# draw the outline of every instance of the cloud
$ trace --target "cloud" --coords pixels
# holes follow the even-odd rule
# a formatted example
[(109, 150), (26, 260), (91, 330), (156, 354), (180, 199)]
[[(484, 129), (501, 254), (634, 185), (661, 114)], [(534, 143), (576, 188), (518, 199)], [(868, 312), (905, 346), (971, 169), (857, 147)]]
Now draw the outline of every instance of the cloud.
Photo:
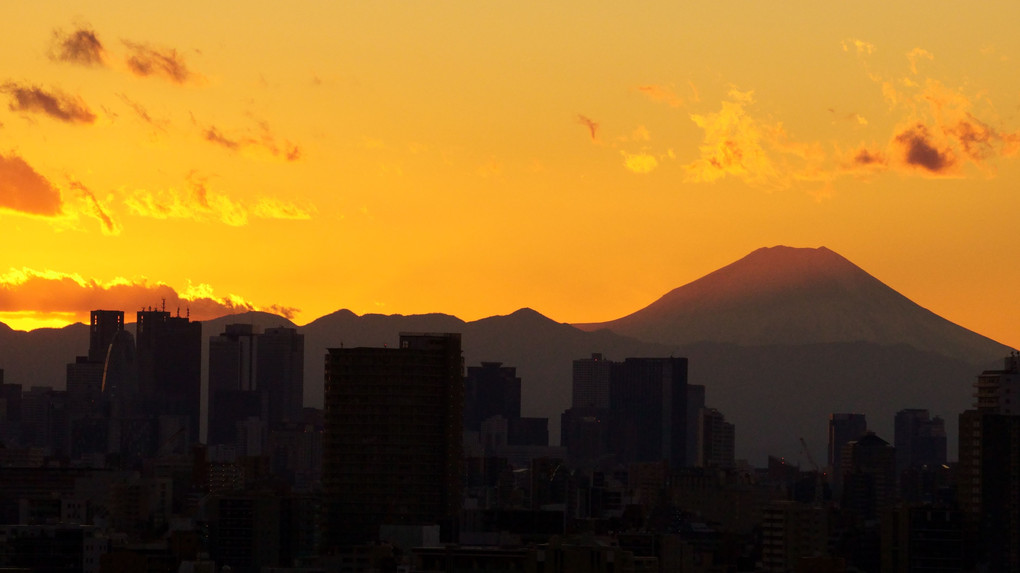
[(713, 182), (728, 175), (737, 177), (751, 184), (765, 184), (778, 182), (779, 174), (773, 161), (763, 145), (767, 143), (766, 137), (777, 130), (769, 130), (746, 111), (746, 106), (753, 102), (753, 92), (740, 92), (734, 89), (729, 92), (730, 101), (723, 101), (718, 112), (703, 115), (691, 114), (690, 119), (705, 132), (703, 143), (699, 146), (702, 157), (685, 166), (690, 182)]
[(918, 73), (917, 63), (922, 57), (930, 61), (934, 59), (934, 55), (926, 50), (919, 48), (915, 48), (906, 55), (910, 63), (910, 67), (913, 74), (917, 75)]
[(655, 156), (645, 153), (636, 153), (632, 154), (622, 150), (621, 153), (624, 158), (624, 165), (631, 172), (639, 174), (647, 174), (654, 170), (658, 165), (658, 161)]
[(189, 70), (182, 56), (174, 49), (155, 48), (146, 44), (122, 40), (123, 44), (127, 47), (129, 52), (126, 61), (129, 70), (137, 76), (144, 77), (156, 75), (178, 84), (182, 84), (197, 78), (196, 74)]
[(842, 42), (842, 47), (844, 51), (848, 52), (852, 49), (859, 55), (869, 55), (873, 53), (875, 49), (874, 45), (870, 43), (857, 39), (847, 39)]
[(13, 82), (8, 82), (0, 86), (1, 91), (11, 96), (10, 110), (45, 114), (55, 119), (68, 123), (81, 123), (90, 124), (95, 121), (96, 116), (87, 106), (80, 97), (67, 95), (59, 91), (47, 91), (39, 87), (19, 85)]
[(901, 147), (903, 161), (908, 165), (920, 168), (934, 174), (945, 174), (951, 172), (956, 165), (957, 161), (951, 149), (946, 146), (941, 146), (932, 140), (929, 130), (925, 125), (919, 123), (896, 135), (894, 139)]
[(255, 310), (274, 312), (290, 319), (299, 309), (279, 305), (259, 306), (237, 295), (217, 296), (208, 284), (189, 285), (182, 293), (161, 282), (152, 283), (145, 278), (128, 279), (118, 278), (106, 282), (91, 278), (85, 278), (78, 274), (58, 272), (49, 270), (40, 271), (28, 268), (12, 269), (0, 276), (0, 320), (7, 313), (37, 313), (43, 315), (58, 313), (80, 321), (88, 320), (90, 310), (101, 308), (123, 309), (129, 313), (134, 310), (165, 304), (168, 311), (189, 314), (194, 320), (208, 320), (227, 314)]
[(234, 152), (245, 151), (257, 154), (262, 153), (291, 162), (296, 161), (301, 158), (302, 152), (299, 146), (288, 141), (279, 142), (266, 121), (256, 120), (257, 129), (249, 129), (238, 135), (227, 135), (215, 126), (209, 126), (202, 133), (204, 140)]
[(870, 150), (865, 147), (860, 147), (855, 153), (852, 158), (852, 164), (855, 166), (869, 168), (886, 166), (888, 162), (883, 152), (880, 151)]
[(101, 204), (92, 191), (78, 181), (72, 181), (70, 187), (78, 191), (81, 195), (83, 203), (82, 211), (100, 221), (103, 234), (110, 235), (119, 235), (121, 231), (121, 225), (110, 215), (108, 210)]
[(583, 115), (577, 114), (577, 119), (579, 123), (587, 127), (592, 141), (597, 141), (597, 133), (599, 126), (599, 124), (593, 120)]
[(53, 30), (53, 42), (50, 53), (50, 58), (55, 61), (70, 63), (92, 67), (97, 66), (105, 66), (105, 49), (94, 31), (85, 27), (80, 27), (73, 32), (66, 34), (60, 30)]
[(123, 102), (130, 107), (141, 120), (159, 131), (165, 131), (169, 122), (165, 120), (160, 120), (154, 119), (142, 105), (130, 99), (124, 94), (117, 94)]
[(260, 198), (253, 209), (253, 212), (256, 217), (267, 219), (279, 219), (306, 220), (311, 218), (314, 208), (303, 208), (293, 203), (287, 202), (273, 198)]
[(309, 220), (316, 209), (312, 206), (302, 207), (292, 203), (269, 197), (260, 198), (252, 208), (223, 194), (208, 189), (208, 179), (193, 172), (187, 177), (188, 191), (183, 192), (172, 188), (157, 192), (139, 189), (130, 194), (124, 202), (132, 213), (139, 216), (165, 220), (172, 219), (180, 219), (204, 222), (217, 222), (236, 227), (248, 224), (250, 216), (265, 219)]
[(7, 155), (0, 154), (0, 209), (41, 216), (58, 216), (63, 214), (63, 205), (60, 192), (49, 180), (37, 172), (20, 157), (13, 154)]
[(683, 99), (667, 87), (656, 85), (643, 85), (636, 88), (651, 100), (665, 103), (671, 107), (677, 108), (682, 107), (685, 103)]

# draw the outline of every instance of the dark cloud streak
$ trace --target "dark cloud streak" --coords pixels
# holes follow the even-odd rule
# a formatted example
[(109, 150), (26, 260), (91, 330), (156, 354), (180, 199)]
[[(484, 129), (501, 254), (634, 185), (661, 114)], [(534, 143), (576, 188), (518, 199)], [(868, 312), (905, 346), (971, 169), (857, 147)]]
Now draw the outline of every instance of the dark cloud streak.
[(8, 82), (0, 86), (0, 91), (9, 94), (11, 98), (10, 110), (45, 114), (55, 119), (68, 123), (80, 123), (89, 124), (94, 123), (96, 116), (87, 106), (79, 96), (70, 96), (57, 91), (50, 92), (35, 86), (22, 86), (12, 82)]
[(592, 142), (597, 140), (597, 131), (599, 127), (599, 124), (593, 120), (581, 114), (578, 114), (577, 117), (579, 123), (587, 127), (589, 131)]
[(182, 56), (174, 49), (158, 49), (144, 44), (123, 40), (124, 45), (128, 48), (130, 53), (126, 59), (126, 63), (131, 72), (140, 77), (147, 77), (153, 75), (160, 75), (177, 84), (182, 84), (194, 78), (194, 73), (189, 70)]
[(54, 44), (50, 54), (50, 58), (57, 61), (93, 67), (100, 66), (105, 66), (104, 47), (94, 31), (85, 27), (81, 27), (68, 35), (59, 30), (54, 31)]

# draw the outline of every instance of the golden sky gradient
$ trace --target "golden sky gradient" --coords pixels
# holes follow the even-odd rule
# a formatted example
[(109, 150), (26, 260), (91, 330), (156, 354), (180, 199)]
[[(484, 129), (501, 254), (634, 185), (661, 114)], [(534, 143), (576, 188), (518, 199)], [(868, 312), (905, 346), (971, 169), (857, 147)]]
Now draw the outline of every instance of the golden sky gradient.
[(591, 322), (617, 318), (763, 245), (828, 246), (931, 311), (1006, 344), (1020, 345), (1020, 236), (1015, 223), (1020, 207), (1020, 45), (1018, 4), (750, 2), (679, 3), (533, 2), (180, 2), (163, 4), (85, 1), (0, 4), (0, 41), (0, 203), (0, 321), (20, 329), (84, 319), (91, 308), (184, 307), (200, 320), (245, 307), (288, 313), (299, 325), (343, 307), (358, 313), (449, 313), (470, 320), (529, 306), (560, 322)]

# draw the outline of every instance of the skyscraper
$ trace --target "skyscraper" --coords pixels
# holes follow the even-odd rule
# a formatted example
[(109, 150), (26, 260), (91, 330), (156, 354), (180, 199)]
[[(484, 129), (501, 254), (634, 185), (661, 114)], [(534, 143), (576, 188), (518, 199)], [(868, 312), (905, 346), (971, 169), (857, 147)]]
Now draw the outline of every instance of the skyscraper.
[(401, 334), (399, 348), (329, 348), (325, 360), (322, 550), (337, 551), (376, 540), (382, 524), (426, 525), (438, 523), (448, 526), (459, 512), (462, 444), (463, 365), (460, 334)]
[(735, 429), (733, 423), (727, 423), (722, 413), (713, 408), (702, 408), (698, 415), (698, 422), (697, 442), (698, 446), (697, 465), (701, 467), (730, 468), (734, 467)]
[(480, 367), (467, 367), (467, 374), (464, 380), (465, 392), (464, 405), (464, 429), (478, 432), (482, 421), (492, 416), (501, 416), (509, 420), (520, 418), (521, 388), (521, 379), (517, 376), (515, 367), (505, 367), (499, 362), (482, 362)]
[(974, 384), (977, 398), (974, 409), (963, 412), (959, 418), (959, 471), (958, 500), (971, 536), (980, 540), (978, 562), (991, 571), (1020, 571), (1020, 507), (1016, 502), (1020, 497), (1020, 408), (1016, 402), (1020, 388), (1020, 355), (1013, 353), (1005, 359), (1002, 370), (987, 370), (981, 373)]
[(207, 444), (233, 443), (236, 438), (236, 423), (251, 417), (263, 418), (264, 402), (256, 391), (256, 357), (258, 349), (258, 335), (251, 324), (228, 324), (224, 332), (209, 339), (209, 356)]
[(201, 323), (160, 310), (145, 310), (137, 312), (136, 333), (136, 351), (139, 389), (144, 409), (147, 415), (157, 419), (166, 428), (159, 430), (163, 437), (158, 445), (162, 446), (166, 439), (173, 438), (178, 450), (186, 448), (189, 443), (199, 439), (199, 424), (201, 393), (201, 350), (202, 342)]
[(114, 338), (124, 327), (124, 312), (117, 310), (92, 310), (90, 314), (90, 340), (88, 357), (89, 361), (102, 363), (106, 361), (108, 349)]
[(897, 475), (910, 468), (939, 466), (946, 463), (946, 435), (944, 421), (938, 416), (931, 418), (927, 409), (905, 409), (898, 412), (895, 417), (894, 444), (896, 449)]
[(303, 407), (304, 377), (304, 334), (298, 334), (297, 329), (286, 327), (274, 327), (265, 329), (259, 339), (256, 361), (257, 377), (257, 388), (268, 395), (268, 428), (273, 429), (280, 427), (285, 421), (296, 422), (300, 419)]
[(605, 359), (601, 353), (593, 353), (590, 358), (574, 360), (572, 370), (572, 408), (589, 408), (604, 409), (609, 407), (610, 382), (613, 362)]
[(672, 467), (682, 467), (686, 464), (687, 394), (687, 358), (627, 358), (623, 363), (613, 363), (610, 384), (609, 404), (610, 416), (609, 436), (612, 450), (618, 461), (624, 463), (665, 461)]
[(834, 494), (839, 495), (842, 479), (842, 452), (845, 445), (849, 442), (857, 439), (866, 434), (867, 430), (865, 414), (843, 413), (832, 413), (830, 417), (828, 427), (828, 467), (832, 470)]
[(297, 422), (303, 406), (303, 381), (304, 337), (292, 328), (270, 328), (260, 334), (252, 324), (229, 324), (221, 335), (209, 337), (208, 444), (232, 443), (236, 437), (236, 424), (249, 418), (259, 418), (265, 430), (277, 429), (286, 421)]

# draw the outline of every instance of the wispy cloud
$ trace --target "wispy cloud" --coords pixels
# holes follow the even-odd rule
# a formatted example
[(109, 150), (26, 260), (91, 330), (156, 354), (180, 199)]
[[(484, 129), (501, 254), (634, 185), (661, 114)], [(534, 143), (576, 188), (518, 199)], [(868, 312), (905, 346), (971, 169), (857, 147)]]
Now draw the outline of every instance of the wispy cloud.
[(599, 124), (590, 118), (582, 114), (578, 114), (577, 117), (578, 123), (586, 127), (587, 127), (590, 137), (593, 142), (597, 140), (597, 133), (599, 126)]
[(121, 100), (135, 113), (138, 118), (158, 131), (165, 131), (169, 122), (165, 120), (161, 120), (153, 118), (145, 107), (129, 98), (124, 94), (118, 94)]
[(206, 320), (233, 313), (255, 310), (274, 312), (289, 318), (294, 316), (298, 309), (279, 305), (260, 306), (236, 294), (218, 296), (210, 285), (202, 283), (195, 285), (191, 283), (181, 292), (161, 282), (150, 282), (146, 277), (129, 279), (120, 277), (107, 281), (84, 277), (78, 274), (26, 268), (12, 269), (0, 276), (0, 321), (5, 313), (59, 313), (72, 316), (74, 320), (87, 320), (90, 310), (98, 308), (118, 308), (130, 311), (165, 303), (168, 310), (189, 313), (192, 319)]
[(232, 226), (243, 226), (249, 223), (249, 216), (266, 219), (279, 219), (302, 220), (310, 219), (315, 210), (313, 206), (303, 207), (293, 203), (270, 197), (264, 197), (257, 200), (253, 207), (210, 189), (208, 178), (193, 172), (188, 177), (187, 182), (188, 190), (183, 192), (173, 188), (156, 192), (139, 189), (130, 194), (124, 201), (131, 213), (139, 216), (165, 220), (170, 219), (180, 219), (204, 222), (217, 222)]
[(842, 43), (842, 47), (845, 52), (855, 51), (859, 55), (871, 55), (875, 50), (875, 46), (868, 42), (858, 39), (851, 38), (843, 41)]
[(918, 61), (923, 58), (930, 61), (934, 59), (934, 55), (922, 48), (915, 48), (906, 55), (910, 63), (910, 67), (913, 74), (918, 74)]
[(105, 65), (105, 49), (94, 30), (82, 26), (69, 33), (65, 33), (61, 30), (54, 30), (52, 44), (49, 56), (52, 60), (80, 65), (97, 67)]
[(48, 179), (37, 172), (20, 157), (14, 154), (6, 155), (0, 154), (0, 209), (41, 216), (60, 216), (63, 211), (63, 204), (60, 192)]
[(70, 187), (80, 193), (82, 201), (82, 211), (88, 215), (93, 217), (100, 221), (103, 234), (110, 235), (119, 235), (121, 231), (121, 226), (112, 216), (109, 211), (100, 201), (91, 190), (81, 183), (77, 181), (72, 181)]
[(267, 122), (260, 120), (256, 120), (256, 128), (229, 135), (224, 133), (217, 127), (212, 125), (204, 129), (202, 133), (204, 140), (234, 152), (247, 150), (266, 153), (270, 156), (290, 162), (296, 161), (301, 158), (302, 152), (299, 146), (289, 141), (279, 141)]
[(312, 214), (315, 210), (313, 207), (301, 207), (293, 203), (273, 198), (260, 198), (252, 210), (256, 217), (267, 219), (279, 219), (306, 220), (311, 218)]
[(682, 107), (685, 103), (684, 99), (677, 95), (671, 88), (658, 85), (643, 85), (636, 88), (642, 93), (650, 99), (654, 101), (665, 103), (671, 107), (677, 108)]
[(647, 174), (654, 170), (659, 164), (657, 158), (653, 155), (641, 152), (637, 153), (629, 153), (625, 151), (621, 151), (624, 161), (625, 167), (631, 172), (639, 174)]
[(128, 50), (126, 61), (128, 69), (134, 74), (141, 77), (158, 76), (178, 84), (184, 84), (197, 78), (196, 74), (188, 68), (183, 56), (175, 49), (154, 47), (147, 44), (121, 40)]
[(40, 87), (20, 85), (14, 82), (6, 82), (0, 86), (0, 90), (11, 97), (10, 110), (41, 114), (68, 123), (92, 124), (97, 117), (88, 107), (80, 97), (65, 94), (58, 90), (48, 91)]

